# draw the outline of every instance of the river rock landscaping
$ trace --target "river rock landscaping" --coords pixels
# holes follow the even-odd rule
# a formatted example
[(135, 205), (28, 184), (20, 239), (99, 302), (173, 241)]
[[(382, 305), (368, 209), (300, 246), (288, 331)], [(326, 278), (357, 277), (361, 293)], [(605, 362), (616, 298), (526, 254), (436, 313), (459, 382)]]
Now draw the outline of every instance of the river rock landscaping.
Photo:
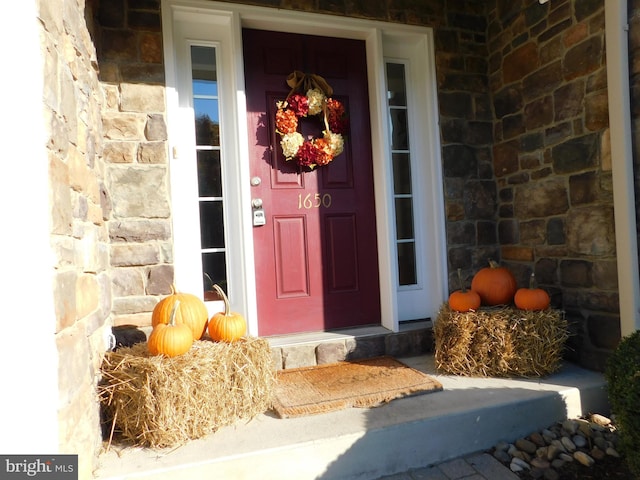
[(491, 451), (493, 456), (508, 467), (520, 477), (527, 480), (574, 480), (634, 479), (617, 448), (619, 439), (615, 422), (609, 418), (596, 413), (583, 418), (569, 419), (519, 439), (512, 443), (500, 442)]

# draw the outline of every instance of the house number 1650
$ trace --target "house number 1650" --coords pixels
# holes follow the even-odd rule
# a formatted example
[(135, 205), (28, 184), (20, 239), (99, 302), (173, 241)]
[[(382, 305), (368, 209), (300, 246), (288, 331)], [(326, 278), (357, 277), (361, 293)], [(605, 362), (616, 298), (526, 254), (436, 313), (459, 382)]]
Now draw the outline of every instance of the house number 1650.
[(321, 208), (319, 207), (329, 208), (332, 202), (332, 198), (330, 194), (326, 193), (322, 195), (318, 193), (313, 194), (309, 193), (303, 197), (303, 193), (298, 195), (298, 208), (301, 209)]

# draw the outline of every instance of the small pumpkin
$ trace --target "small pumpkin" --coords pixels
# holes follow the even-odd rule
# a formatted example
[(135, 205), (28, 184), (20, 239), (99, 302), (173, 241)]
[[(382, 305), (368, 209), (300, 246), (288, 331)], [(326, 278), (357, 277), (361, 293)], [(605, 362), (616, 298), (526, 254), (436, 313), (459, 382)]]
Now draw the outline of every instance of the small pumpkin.
[(467, 312), (471, 310), (477, 310), (481, 304), (481, 299), (478, 293), (472, 290), (467, 290), (464, 285), (461, 274), (461, 269), (458, 267), (457, 273), (459, 282), (461, 289), (451, 293), (448, 300), (450, 308), (455, 311), (462, 312)]
[(154, 308), (152, 314), (152, 327), (162, 324), (168, 324), (174, 304), (179, 301), (180, 307), (176, 313), (176, 324), (185, 323), (192, 331), (193, 340), (199, 340), (205, 332), (208, 319), (208, 311), (206, 306), (202, 300), (193, 294), (177, 292), (173, 284), (171, 287), (172, 293), (158, 302)]
[(514, 297), (514, 302), (517, 308), (524, 310), (535, 311), (544, 310), (550, 306), (550, 298), (547, 292), (541, 288), (537, 288), (535, 277), (535, 273), (532, 272), (530, 277), (529, 288), (522, 288), (518, 289)]
[(179, 300), (174, 303), (172, 308), (170, 318), (168, 324), (160, 323), (153, 328), (148, 340), (148, 350), (153, 355), (164, 355), (170, 357), (174, 357), (186, 353), (191, 347), (194, 341), (191, 329), (185, 323), (176, 323), (177, 312), (180, 304)]
[(238, 313), (230, 311), (230, 306), (228, 298), (222, 289), (217, 284), (213, 286), (215, 290), (224, 302), (224, 312), (220, 312), (213, 315), (210, 320), (208, 326), (208, 331), (210, 336), (214, 341), (235, 342), (246, 334), (247, 326), (246, 321), (242, 315)]
[(480, 296), (483, 305), (493, 306), (494, 305), (509, 304), (512, 302), (517, 289), (517, 282), (512, 272), (507, 268), (501, 266), (490, 258), (488, 267), (485, 267), (478, 271), (472, 280), (471, 289), (477, 292)]

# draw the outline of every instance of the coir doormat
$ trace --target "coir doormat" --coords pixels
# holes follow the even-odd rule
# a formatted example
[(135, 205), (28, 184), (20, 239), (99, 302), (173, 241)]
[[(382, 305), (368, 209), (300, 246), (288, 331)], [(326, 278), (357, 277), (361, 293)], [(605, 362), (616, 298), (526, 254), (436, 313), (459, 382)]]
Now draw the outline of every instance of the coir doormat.
[(284, 418), (322, 413), (352, 407), (372, 407), (399, 398), (412, 395), (441, 391), (443, 386), (435, 379), (388, 356), (383, 356), (364, 360), (343, 362), (311, 367), (279, 371), (274, 393), (273, 409), (279, 417)]

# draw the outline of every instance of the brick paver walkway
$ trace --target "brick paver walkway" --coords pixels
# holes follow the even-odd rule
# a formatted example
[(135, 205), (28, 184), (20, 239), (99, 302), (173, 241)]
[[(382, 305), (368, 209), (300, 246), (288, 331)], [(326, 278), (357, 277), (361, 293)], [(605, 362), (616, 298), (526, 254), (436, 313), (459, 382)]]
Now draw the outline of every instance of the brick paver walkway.
[(480, 453), (471, 455), (467, 457), (455, 459), (439, 464), (433, 466), (409, 470), (405, 472), (383, 477), (377, 480), (519, 480), (519, 477), (493, 457), (486, 453)]

